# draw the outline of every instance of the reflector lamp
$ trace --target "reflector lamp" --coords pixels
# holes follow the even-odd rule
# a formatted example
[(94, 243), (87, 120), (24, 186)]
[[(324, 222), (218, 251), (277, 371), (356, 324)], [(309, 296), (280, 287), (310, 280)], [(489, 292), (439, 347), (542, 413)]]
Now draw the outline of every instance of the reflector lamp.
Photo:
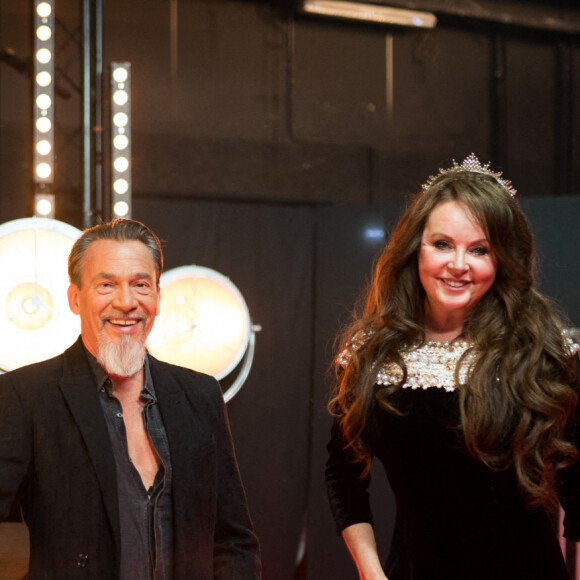
[(230, 400), (239, 390), (247, 378), (253, 359), (256, 332), (259, 328), (251, 324), (248, 308), (240, 292), (229, 278), (212, 269), (193, 265), (176, 268), (163, 274), (160, 281), (161, 293), (160, 313), (149, 336), (148, 347), (151, 353), (162, 360), (209, 374), (219, 379), (224, 378), (241, 364), (238, 375), (224, 395), (226, 401)]
[(24, 365), (47, 359), (60, 353), (73, 343), (80, 333), (80, 319), (70, 311), (67, 298), (68, 279), (67, 259), (74, 242), (82, 233), (72, 226), (54, 219), (33, 217), (11, 221), (0, 225), (0, 300), (0, 369), (6, 372)]

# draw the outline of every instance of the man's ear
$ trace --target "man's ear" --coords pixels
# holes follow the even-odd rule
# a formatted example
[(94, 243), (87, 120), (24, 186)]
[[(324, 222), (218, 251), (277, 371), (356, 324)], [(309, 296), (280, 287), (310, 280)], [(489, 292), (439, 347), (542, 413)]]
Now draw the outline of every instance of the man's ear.
[(157, 288), (157, 304), (155, 316), (159, 315), (160, 309), (161, 292), (159, 286)]
[(80, 290), (75, 284), (70, 284), (67, 291), (67, 295), (70, 309), (74, 314), (80, 314), (79, 294)]

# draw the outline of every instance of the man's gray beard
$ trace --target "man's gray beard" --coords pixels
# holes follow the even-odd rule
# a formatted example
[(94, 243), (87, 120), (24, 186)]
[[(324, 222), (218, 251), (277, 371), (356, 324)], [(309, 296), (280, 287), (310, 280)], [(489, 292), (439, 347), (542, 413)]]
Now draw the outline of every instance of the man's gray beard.
[(98, 361), (108, 374), (123, 377), (130, 377), (134, 375), (143, 368), (145, 355), (146, 350), (144, 344), (128, 335), (121, 335), (119, 343), (114, 342), (109, 339), (104, 331), (99, 334), (98, 343)]

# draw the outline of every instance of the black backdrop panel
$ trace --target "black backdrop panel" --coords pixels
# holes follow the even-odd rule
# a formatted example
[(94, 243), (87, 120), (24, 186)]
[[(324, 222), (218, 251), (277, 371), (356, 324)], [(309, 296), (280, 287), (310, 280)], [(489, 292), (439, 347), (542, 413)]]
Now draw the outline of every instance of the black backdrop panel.
[(580, 196), (560, 196), (562, 197), (529, 198), (521, 200), (521, 204), (530, 221), (538, 253), (538, 284), (541, 291), (553, 299), (567, 315), (574, 326), (580, 327)]
[(262, 325), (262, 331), (257, 334), (255, 359), (249, 377), (241, 390), (227, 405), (239, 462), (256, 530), (261, 540), (265, 580), (284, 580), (293, 578), (306, 501), (309, 406), (312, 356), (311, 329), (313, 322), (312, 260), (314, 253), (315, 210), (309, 207), (295, 207), (194, 202), (186, 200), (136, 199), (134, 216), (151, 226), (165, 242), (166, 270), (179, 266), (193, 264), (212, 268), (229, 277), (245, 297), (254, 323)]
[[(208, 202), (162, 197), (135, 199), (135, 217), (146, 222), (165, 240), (166, 270), (189, 263), (213, 268), (231, 278), (246, 299), (254, 322), (264, 328), (257, 336), (256, 358), (246, 385), (228, 405), (238, 456), (256, 528), (262, 543), (265, 580), (328, 580), (350, 580), (357, 574), (341, 539), (335, 533), (322, 480), (330, 422), (325, 407), (332, 380), (328, 372), (333, 350), (333, 337), (348, 318), (357, 297), (369, 278), (373, 262), (403, 210), (400, 205), (328, 207)], [(540, 275), (541, 289), (557, 301), (576, 325), (580, 325), (580, 264), (577, 257), (580, 244), (580, 196), (521, 200), (532, 225), (541, 261)], [(381, 558), (386, 556), (394, 518), (394, 502), (380, 467), (374, 466), (371, 493)], [(295, 573), (303, 525), (307, 518), (306, 565)]]
[[(332, 382), (332, 374), (329, 369), (332, 358), (334, 337), (339, 329), (348, 319), (359, 294), (370, 278), (371, 266), (402, 211), (401, 206), (393, 205), (377, 209), (333, 208), (321, 209), (318, 236), (316, 284), (316, 329), (315, 390), (313, 414), (311, 488), (309, 510), (307, 579), (312, 580), (353, 580), (356, 576), (356, 570), (341, 539), (336, 533), (328, 505), (323, 479), (326, 457), (325, 446), (329, 437), (331, 422), (325, 408)], [(377, 522), (376, 533), (380, 554), (385, 557), (392, 530), (394, 515), (394, 503), (382, 469), (376, 464), (372, 470), (371, 499)]]

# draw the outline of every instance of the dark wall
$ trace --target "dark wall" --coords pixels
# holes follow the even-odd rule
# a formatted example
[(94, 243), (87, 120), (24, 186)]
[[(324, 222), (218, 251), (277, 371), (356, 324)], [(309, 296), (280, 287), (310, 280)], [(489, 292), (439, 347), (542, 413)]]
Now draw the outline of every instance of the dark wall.
[[(323, 206), (317, 205), (199, 201), (185, 196), (172, 200), (162, 195), (136, 199), (136, 214), (164, 238), (168, 269), (192, 263), (213, 268), (229, 276), (246, 298), (254, 323), (263, 326), (256, 340), (256, 356), (247, 383), (228, 405), (239, 460), (258, 534), (262, 540), (265, 580), (329, 580), (349, 580), (356, 573), (341, 539), (336, 534), (327, 503), (323, 480), (326, 444), (331, 424), (325, 406), (332, 383), (329, 367), (333, 356), (333, 337), (348, 319), (355, 301), (368, 280), (374, 260), (404, 209), (401, 203), (370, 206)], [(580, 271), (576, 254), (580, 243), (580, 196), (566, 196), (558, 198), (531, 198), (522, 203), (533, 227), (541, 261), (540, 288), (556, 300), (576, 325), (580, 325)], [(381, 556), (386, 556), (394, 519), (394, 503), (380, 466), (374, 466), (371, 495), (377, 522), (377, 536)]]
[[(308, 580), (352, 578), (355, 571), (331, 522), (322, 482), (324, 451), (329, 425), (324, 405), (331, 382), (326, 373), (332, 356), (332, 337), (347, 317), (385, 238), (400, 213), (402, 200), (452, 157), (460, 159), (472, 151), (506, 169), (532, 222), (542, 257), (540, 283), (580, 326), (578, 247), (580, 204), (577, 194), (580, 182), (580, 150), (574, 146), (580, 127), (578, 76), (567, 74), (579, 64), (578, 38), (457, 19), (442, 19), (435, 31), (398, 30), (304, 18), (278, 6), (285, 3), (220, 0), (122, 0), (104, 0), (104, 61), (131, 60), (133, 75), (133, 151), (134, 217), (147, 222), (166, 242), (167, 269), (193, 263), (216, 269), (230, 277), (245, 297), (255, 323), (260, 324), (254, 365), (244, 389), (227, 405), (254, 520), (263, 545), (265, 580), (293, 580), (297, 565)], [(31, 179), (30, 81), (25, 68), (31, 52), (30, 2), (3, 0), (0, 4), (0, 48), (10, 48), (24, 68), (0, 61), (0, 223), (30, 215)], [(57, 149), (57, 218), (82, 227), (82, 185), (80, 1), (58, 0)], [(373, 499), (380, 520), (379, 543), (384, 555), (391, 531), (393, 504), (380, 470), (374, 470)], [(171, 27), (171, 5), (178, 8), (177, 29)]]
[[(396, 201), (419, 186), (428, 174), (451, 158), (462, 158), (472, 151), (506, 170), (523, 197), (577, 193), (580, 180), (579, 110), (579, 36), (445, 15), (443, 1), (438, 27), (430, 31), (392, 28), (305, 17), (293, 9), (299, 2), (256, 2), (237, 0), (124, 0), (103, 0), (103, 65), (117, 59), (133, 63), (133, 184), (135, 193), (157, 193), (362, 203)], [(0, 63), (0, 220), (30, 215), (31, 167), (30, 79), (26, 77), (31, 55), (31, 2), (4, 0), (0, 5), (0, 48), (13, 55)], [(58, 195), (57, 218), (82, 225), (82, 34), (80, 0), (57, 1), (57, 159), (55, 171)], [(536, 1), (534, 6), (544, 6), (546, 21), (555, 9), (553, 3)]]

